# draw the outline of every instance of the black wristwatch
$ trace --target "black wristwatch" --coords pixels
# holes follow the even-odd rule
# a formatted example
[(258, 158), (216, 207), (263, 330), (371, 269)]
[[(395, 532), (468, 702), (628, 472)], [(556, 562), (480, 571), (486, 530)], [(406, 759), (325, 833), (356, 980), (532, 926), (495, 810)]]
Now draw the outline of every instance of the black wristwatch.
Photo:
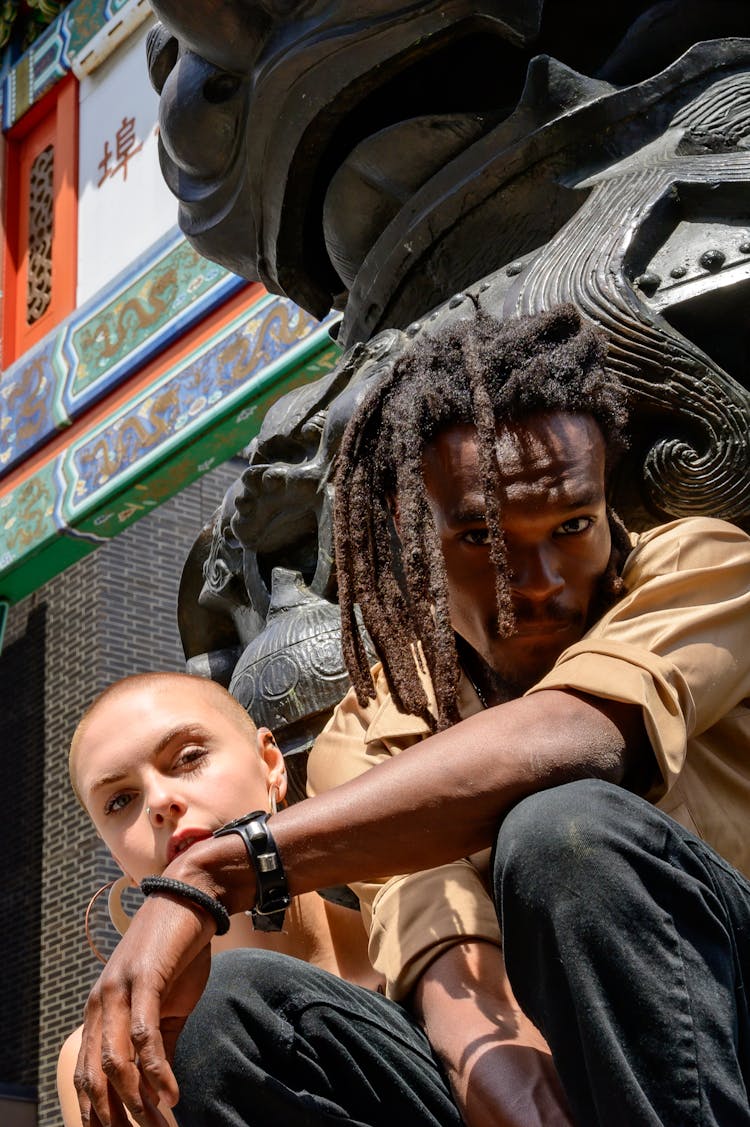
[(266, 931), (281, 931), (284, 921), (284, 915), (291, 902), (285, 872), (278, 849), (267, 823), (269, 816), (267, 812), (259, 810), (233, 820), (213, 832), (213, 836), (218, 837), (233, 833), (239, 834), (242, 838), (256, 876), (257, 898), (255, 907), (249, 911), (255, 930)]

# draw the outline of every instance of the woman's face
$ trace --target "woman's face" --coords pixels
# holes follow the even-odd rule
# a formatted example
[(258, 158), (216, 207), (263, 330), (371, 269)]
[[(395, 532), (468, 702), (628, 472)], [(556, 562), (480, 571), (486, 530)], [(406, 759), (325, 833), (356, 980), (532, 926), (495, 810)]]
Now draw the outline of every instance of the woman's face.
[(268, 809), (268, 789), (275, 784), (282, 799), (286, 788), (283, 758), (267, 728), (256, 733), (235, 714), (221, 687), (197, 678), (178, 675), (147, 683), (134, 683), (101, 702), (77, 734), (71, 758), (71, 770), (76, 788), (99, 833), (122, 869), (138, 883), (146, 876), (161, 872), (174, 857), (230, 820), (256, 809)]

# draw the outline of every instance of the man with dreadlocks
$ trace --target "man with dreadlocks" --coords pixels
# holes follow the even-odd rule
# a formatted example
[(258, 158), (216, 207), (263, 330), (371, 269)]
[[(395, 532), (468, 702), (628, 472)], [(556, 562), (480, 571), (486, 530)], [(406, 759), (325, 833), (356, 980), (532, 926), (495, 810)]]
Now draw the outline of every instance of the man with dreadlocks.
[[(531, 688), (622, 593), (621, 568), (633, 545), (623, 525), (606, 503), (605, 482), (625, 444), (625, 392), (603, 367), (604, 348), (599, 334), (581, 329), (579, 315), (570, 307), (545, 318), (513, 322), (504, 328), (481, 312), (413, 348), (371, 393), (343, 443), (338, 460), (335, 529), (344, 651), (354, 685), (314, 749), (309, 765), (309, 793), (325, 791), (481, 709), (516, 698)], [(446, 1068), (464, 1119), (473, 1125), (496, 1122), (511, 1094), (520, 1123), (531, 1124), (545, 1060), (505, 981), (499, 925), (487, 884), (488, 853), (428, 871), (356, 886), (370, 935), (370, 957), (385, 978), (387, 996), (414, 1006)], [(354, 613), (358, 605), (382, 662), (371, 672)], [(555, 1110), (547, 1105), (542, 1121), (552, 1123)], [(483, 1047), (466, 1056), (471, 1042)]]
[[(258, 823), (195, 844), (167, 867), (173, 891), (148, 898), (91, 994), (78, 1076), (85, 1122), (111, 1124), (121, 1101), (141, 1124), (158, 1122), (144, 1106), (144, 1090), (174, 1104), (178, 1088), (161, 1043), (160, 1020), (185, 1025), (175, 1064), (183, 1090), (178, 1118), (197, 1126), (259, 1123), (271, 1104), (287, 1123), (456, 1123), (426, 1044), (410, 1037), (403, 1009), (342, 983), (333, 991), (308, 969), (264, 969), (251, 951), (218, 966), (202, 999), (206, 949), (221, 909), (278, 912), (284, 895), (357, 880), (371, 929), (369, 946), (395, 997), (410, 998), (472, 1122), (557, 1123), (564, 1110), (519, 1119), (512, 1098), (543, 1055), (514, 1006), (513, 994), (550, 1047), (576, 1123), (618, 1127), (750, 1124), (750, 1018), (744, 984), (750, 962), (750, 707), (750, 539), (729, 523), (709, 519), (679, 520), (629, 539), (606, 503), (607, 472), (625, 420), (622, 394), (606, 367), (600, 338), (568, 307), (504, 327), (481, 315), (413, 348), (366, 397), (346, 430), (337, 480), (337, 557), (346, 649), (354, 684), (313, 754), (310, 780), (317, 796)], [(352, 613), (357, 603), (383, 661), (369, 672)], [(208, 1047), (214, 1028), (223, 1035), (221, 1060)], [(555, 1093), (549, 1075), (539, 1068), (540, 1090)], [(220, 902), (213, 913), (203, 909), (206, 894)]]

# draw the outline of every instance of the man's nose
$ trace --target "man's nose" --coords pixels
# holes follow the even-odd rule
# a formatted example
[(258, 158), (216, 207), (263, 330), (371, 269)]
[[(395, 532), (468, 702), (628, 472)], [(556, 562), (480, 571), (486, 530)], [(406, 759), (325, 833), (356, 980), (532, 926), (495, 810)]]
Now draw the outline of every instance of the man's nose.
[(509, 554), (510, 586), (511, 594), (517, 598), (534, 603), (541, 603), (548, 600), (562, 590), (564, 583), (552, 552), (541, 549), (517, 550)]

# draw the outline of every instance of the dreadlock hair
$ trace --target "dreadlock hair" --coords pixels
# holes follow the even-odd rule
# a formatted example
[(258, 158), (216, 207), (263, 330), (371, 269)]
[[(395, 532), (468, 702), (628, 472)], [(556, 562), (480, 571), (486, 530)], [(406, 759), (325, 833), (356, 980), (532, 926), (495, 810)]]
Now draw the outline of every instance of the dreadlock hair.
[[(422, 717), (434, 731), (458, 721), (457, 698), (460, 669), (450, 615), (445, 566), (424, 483), (423, 451), (442, 430), (461, 423), (475, 426), (491, 556), (495, 569), (499, 628), (504, 637), (513, 632), (514, 620), (502, 526), (500, 475), (496, 452), (496, 427), (541, 412), (584, 413), (594, 418), (606, 439), (608, 464), (625, 446), (625, 392), (616, 376), (604, 368), (606, 350), (603, 334), (583, 322), (572, 304), (502, 324), (480, 310), (404, 351), (385, 378), (370, 389), (349, 421), (339, 452), (336, 481), (334, 527), (344, 657), (361, 706), (375, 694), (367, 655), (358, 626), (356, 606), (380, 657), (395, 702), (402, 711)], [(621, 520), (608, 508), (613, 550), (599, 593), (601, 611), (621, 593), (620, 569), (631, 546)], [(438, 715), (433, 717), (418, 671), (426, 666), (435, 692)], [(395, 500), (398, 505), (398, 532), (392, 515)]]

